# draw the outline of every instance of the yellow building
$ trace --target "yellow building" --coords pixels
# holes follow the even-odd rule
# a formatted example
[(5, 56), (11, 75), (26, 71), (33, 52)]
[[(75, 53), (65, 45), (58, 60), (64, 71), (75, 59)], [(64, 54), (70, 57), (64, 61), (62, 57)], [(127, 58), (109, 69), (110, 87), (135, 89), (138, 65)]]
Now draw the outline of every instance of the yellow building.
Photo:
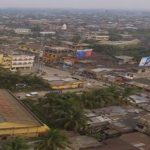
[(0, 54), (0, 66), (1, 64), (4, 68), (8, 69), (12, 68), (11, 67), (12, 58), (9, 56), (5, 56), (2, 54)]
[(12, 93), (6, 90), (0, 89), (0, 138), (2, 139), (6, 139), (9, 137), (15, 136), (34, 137), (38, 136), (41, 134), (45, 134), (49, 129), (46, 125), (41, 122), (22, 102), (17, 100), (12, 94)]
[(4, 68), (9, 69), (11, 68), (12, 61), (12, 57), (8, 56), (4, 56), (3, 59), (3, 60), (2, 64)]
[(3, 60), (3, 54), (0, 54), (0, 64), (2, 64)]
[(84, 86), (84, 82), (80, 81), (68, 81), (59, 80), (55, 81), (51, 81), (50, 84), (50, 85), (53, 90), (59, 90), (72, 89), (83, 88)]

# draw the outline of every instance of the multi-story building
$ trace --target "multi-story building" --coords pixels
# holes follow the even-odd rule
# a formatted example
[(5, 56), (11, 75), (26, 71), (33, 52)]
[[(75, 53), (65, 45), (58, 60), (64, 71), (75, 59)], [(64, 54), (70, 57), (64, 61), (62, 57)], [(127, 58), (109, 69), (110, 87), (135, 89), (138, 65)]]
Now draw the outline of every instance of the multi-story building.
[(18, 29), (14, 29), (14, 32), (17, 34), (31, 34), (31, 29), (21, 28), (16, 28)]
[(3, 68), (10, 69), (11, 71), (24, 70), (31, 70), (33, 66), (34, 62), (34, 60), (35, 56), (25, 55), (6, 55), (8, 56), (1, 54), (0, 55), (0, 63)]
[(10, 56), (4, 56), (3, 59), (2, 66), (7, 69), (10, 69), (11, 67), (11, 62), (12, 60)]
[(69, 49), (65, 47), (45, 47), (43, 54), (43, 61), (46, 63), (59, 62), (64, 59), (62, 58), (65, 57), (72, 53), (73, 52)]
[(34, 60), (35, 56), (23, 55), (12, 55), (11, 58), (12, 59), (11, 62), (11, 69), (12, 71), (23, 70), (31, 70), (33, 66), (34, 62)]
[(0, 64), (3, 68), (10, 69), (11, 67), (11, 57), (6, 55), (0, 54)]

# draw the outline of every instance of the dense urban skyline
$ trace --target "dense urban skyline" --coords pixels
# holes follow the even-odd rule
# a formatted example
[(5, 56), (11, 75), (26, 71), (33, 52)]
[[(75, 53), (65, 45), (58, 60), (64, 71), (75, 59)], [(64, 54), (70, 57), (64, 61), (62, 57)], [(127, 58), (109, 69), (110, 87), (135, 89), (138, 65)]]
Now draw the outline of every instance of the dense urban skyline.
[(3, 8), (15, 8), (13, 7), (22, 8), (95, 8), (120, 9), (143, 9), (150, 10), (150, 1), (148, 0), (4, 0), (0, 0), (0, 7)]

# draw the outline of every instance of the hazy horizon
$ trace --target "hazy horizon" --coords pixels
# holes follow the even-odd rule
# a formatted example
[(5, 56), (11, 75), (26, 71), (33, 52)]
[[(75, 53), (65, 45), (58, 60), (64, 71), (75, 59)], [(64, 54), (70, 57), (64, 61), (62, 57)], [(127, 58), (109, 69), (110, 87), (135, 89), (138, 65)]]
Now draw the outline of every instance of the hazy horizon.
[(61, 8), (63, 9), (68, 8), (91, 9), (124, 9), (141, 10), (150, 10), (150, 0), (23, 0), (25, 1), (21, 0), (0, 0), (0, 8)]

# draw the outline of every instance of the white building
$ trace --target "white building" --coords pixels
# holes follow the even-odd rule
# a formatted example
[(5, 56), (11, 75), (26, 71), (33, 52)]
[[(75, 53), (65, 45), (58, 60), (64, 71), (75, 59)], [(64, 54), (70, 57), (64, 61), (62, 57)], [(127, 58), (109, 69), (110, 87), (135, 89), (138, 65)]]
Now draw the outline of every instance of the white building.
[(12, 71), (23, 70), (31, 70), (33, 66), (34, 62), (34, 60), (35, 56), (23, 55), (13, 55), (12, 58), (11, 69)]
[(18, 29), (14, 29), (14, 32), (17, 34), (31, 34), (31, 29), (21, 28), (16, 28)]
[(44, 31), (39, 33), (44, 36), (47, 35), (55, 35), (57, 33), (53, 31), (46, 31), (48, 32)]
[(67, 30), (67, 25), (65, 24), (64, 23), (61, 29), (63, 30)]

